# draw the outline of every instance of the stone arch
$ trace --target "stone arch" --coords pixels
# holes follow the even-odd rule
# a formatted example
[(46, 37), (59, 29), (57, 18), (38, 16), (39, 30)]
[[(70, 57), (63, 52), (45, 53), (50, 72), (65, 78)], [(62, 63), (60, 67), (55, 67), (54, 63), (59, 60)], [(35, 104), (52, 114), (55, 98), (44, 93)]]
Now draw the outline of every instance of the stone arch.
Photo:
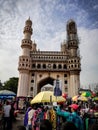
[(42, 87), (47, 84), (49, 84), (53, 85), (54, 84), (54, 80), (56, 80), (50, 77), (46, 77), (48, 78), (43, 79), (38, 83), (37, 88), (37, 93), (39, 93), (40, 92)]

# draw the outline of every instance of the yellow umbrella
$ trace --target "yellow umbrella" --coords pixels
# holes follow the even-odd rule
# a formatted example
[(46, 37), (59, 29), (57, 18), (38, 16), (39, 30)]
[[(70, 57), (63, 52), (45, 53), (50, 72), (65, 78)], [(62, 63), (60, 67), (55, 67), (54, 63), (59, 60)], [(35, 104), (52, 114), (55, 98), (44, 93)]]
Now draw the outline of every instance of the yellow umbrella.
[(72, 101), (77, 101), (79, 96), (80, 95), (77, 95), (72, 97)]
[(52, 97), (52, 99), (53, 97), (52, 102), (65, 102), (67, 100), (61, 96), (57, 96), (57, 97), (53, 95)]
[(88, 101), (88, 98), (83, 96), (81, 96), (77, 99), (83, 101)]
[(37, 103), (48, 102), (63, 102), (67, 100), (62, 97), (63, 96), (56, 97), (54, 96), (52, 91), (41, 91), (43, 92), (39, 92), (31, 101), (31, 104)]

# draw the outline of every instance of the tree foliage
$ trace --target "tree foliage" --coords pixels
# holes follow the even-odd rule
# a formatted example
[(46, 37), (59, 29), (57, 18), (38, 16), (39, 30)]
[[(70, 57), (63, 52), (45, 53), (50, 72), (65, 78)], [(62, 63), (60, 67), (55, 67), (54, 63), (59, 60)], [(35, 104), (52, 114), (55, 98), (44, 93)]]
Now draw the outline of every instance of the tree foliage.
[(6, 89), (14, 92), (17, 93), (18, 80), (18, 78), (17, 77), (13, 77), (8, 80), (9, 81), (4, 82), (3, 90), (4, 89)]
[(3, 88), (3, 84), (1, 83), (1, 79), (0, 82), (0, 90), (4, 89)]

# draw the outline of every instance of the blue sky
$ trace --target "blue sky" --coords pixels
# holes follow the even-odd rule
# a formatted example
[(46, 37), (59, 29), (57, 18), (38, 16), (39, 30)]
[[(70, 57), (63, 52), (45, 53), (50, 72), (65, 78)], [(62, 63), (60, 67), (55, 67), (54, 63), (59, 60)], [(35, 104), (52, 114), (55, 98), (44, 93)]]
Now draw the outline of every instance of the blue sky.
[(78, 35), (80, 42), (80, 53), (82, 58), (81, 63), (81, 67), (82, 69), (80, 78), (81, 84), (82, 86), (86, 86), (93, 83), (98, 83), (98, 0), (27, 0), (0, 0), (0, 79), (2, 83), (12, 77), (18, 77), (18, 59), (22, 52), (20, 45), (21, 45), (21, 41), (23, 38), (23, 30), (25, 23), (25, 22), (29, 17), (29, 15), (33, 23), (33, 32), (32, 39), (33, 41), (34, 39), (37, 44), (37, 48), (41, 50), (49, 50), (51, 51), (56, 50), (60, 51), (60, 46), (63, 41), (66, 40), (66, 26), (68, 19), (72, 19), (76, 22), (78, 31)]

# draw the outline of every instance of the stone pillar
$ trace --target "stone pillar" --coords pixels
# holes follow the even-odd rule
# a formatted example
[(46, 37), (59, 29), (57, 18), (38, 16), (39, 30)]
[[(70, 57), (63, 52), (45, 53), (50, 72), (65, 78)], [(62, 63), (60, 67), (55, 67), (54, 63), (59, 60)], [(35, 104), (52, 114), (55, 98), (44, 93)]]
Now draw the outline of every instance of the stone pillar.
[(69, 90), (68, 88), (68, 93), (69, 97), (74, 97), (72, 96), (78, 95), (78, 91), (80, 86), (80, 78), (78, 77), (80, 77), (78, 73), (72, 73), (71, 71), (70, 77), (69, 81), (70, 80)]

